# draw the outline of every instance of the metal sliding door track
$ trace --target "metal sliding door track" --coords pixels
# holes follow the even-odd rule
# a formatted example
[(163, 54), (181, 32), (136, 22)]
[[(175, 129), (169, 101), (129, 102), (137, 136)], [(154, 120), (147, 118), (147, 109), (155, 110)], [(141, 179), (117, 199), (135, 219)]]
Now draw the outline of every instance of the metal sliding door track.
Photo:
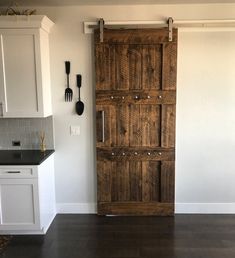
[(172, 19), (172, 27), (175, 28), (230, 28), (235, 28), (235, 19), (225, 20), (174, 20), (174, 23), (172, 18), (170, 17), (165, 20), (157, 21), (106, 21), (103, 19), (98, 19), (98, 21), (92, 22), (84, 22), (84, 33), (87, 34), (93, 33), (94, 28), (100, 28), (101, 23), (99, 22), (102, 20), (104, 21), (103, 26), (105, 28), (110, 28), (114, 29), (123, 28), (129, 29), (127, 28), (156, 28), (169, 27), (171, 20)]

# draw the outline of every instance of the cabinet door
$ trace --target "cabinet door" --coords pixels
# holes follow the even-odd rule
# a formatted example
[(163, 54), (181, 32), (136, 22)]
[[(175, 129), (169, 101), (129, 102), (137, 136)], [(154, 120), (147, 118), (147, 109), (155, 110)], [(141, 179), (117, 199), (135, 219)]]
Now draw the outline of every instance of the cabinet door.
[(40, 229), (39, 210), (38, 187), (37, 183), (37, 179), (0, 179), (0, 209), (1, 213), (0, 220), (0, 230), (31, 230)]
[(2, 108), (2, 117), (38, 117), (43, 113), (42, 94), (41, 62), (40, 55), (40, 45), (39, 30), (29, 30), (17, 29), (5, 30), (1, 29), (0, 32), (1, 39), (0, 44), (1, 49), (0, 54), (0, 89), (1, 93), (0, 100)]

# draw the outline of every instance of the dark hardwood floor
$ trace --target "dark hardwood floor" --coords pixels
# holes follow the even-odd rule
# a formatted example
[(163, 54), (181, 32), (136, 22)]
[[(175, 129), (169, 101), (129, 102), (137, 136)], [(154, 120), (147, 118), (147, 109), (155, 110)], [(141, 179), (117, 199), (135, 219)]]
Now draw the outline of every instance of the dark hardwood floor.
[(177, 258), (231, 258), (235, 257), (235, 215), (177, 215), (174, 217), (99, 217), (95, 215), (57, 215), (46, 236), (15, 236), (9, 246), (2, 255), (3, 258), (91, 258)]

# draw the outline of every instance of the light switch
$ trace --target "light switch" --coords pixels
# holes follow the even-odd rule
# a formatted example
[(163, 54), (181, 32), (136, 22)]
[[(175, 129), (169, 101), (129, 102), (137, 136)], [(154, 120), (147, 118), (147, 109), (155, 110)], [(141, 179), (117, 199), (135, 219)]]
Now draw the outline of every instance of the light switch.
[(76, 136), (80, 135), (80, 126), (70, 126), (70, 135), (72, 136)]

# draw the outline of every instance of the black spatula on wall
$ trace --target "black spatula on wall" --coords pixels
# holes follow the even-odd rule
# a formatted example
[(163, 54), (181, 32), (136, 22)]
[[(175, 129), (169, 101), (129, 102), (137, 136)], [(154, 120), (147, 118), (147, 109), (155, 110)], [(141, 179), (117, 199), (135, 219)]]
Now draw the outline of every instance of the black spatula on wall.
[(82, 115), (82, 114), (84, 110), (84, 103), (81, 101), (80, 96), (80, 91), (82, 80), (82, 76), (79, 74), (78, 73), (76, 77), (77, 81), (78, 93), (79, 97), (77, 102), (76, 103), (76, 112), (78, 115)]

